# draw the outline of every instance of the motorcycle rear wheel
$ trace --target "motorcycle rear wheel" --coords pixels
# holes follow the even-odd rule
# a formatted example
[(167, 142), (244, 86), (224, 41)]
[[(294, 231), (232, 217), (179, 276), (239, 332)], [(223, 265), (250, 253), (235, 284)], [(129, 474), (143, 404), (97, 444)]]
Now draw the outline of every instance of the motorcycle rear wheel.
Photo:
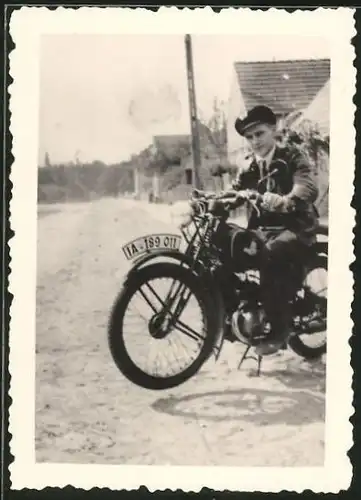
[[(115, 302), (111, 313), (108, 330), (108, 343), (114, 362), (122, 374), (130, 381), (140, 387), (151, 390), (163, 390), (172, 388), (180, 385), (188, 380), (196, 374), (207, 360), (212, 352), (217, 335), (217, 331), (212, 324), (208, 299), (197, 277), (190, 272), (176, 264), (168, 263), (156, 263), (139, 270), (130, 280), (126, 282)], [(202, 322), (199, 351), (189, 365), (174, 374), (161, 376), (146, 372), (132, 357), (127, 347), (125, 336), (124, 319), (129, 305), (132, 299), (142, 286), (154, 280), (165, 278), (175, 280), (188, 288), (195, 298), (201, 312)], [(155, 342), (151, 339), (150, 326), (148, 332), (150, 342)]]
[[(288, 343), (290, 348), (298, 355), (308, 360), (313, 360), (319, 358), (326, 353), (327, 349), (327, 332), (325, 332), (325, 340), (319, 345), (314, 347), (306, 344), (303, 340), (299, 334), (297, 334), (291, 337)], [(313, 259), (311, 263), (307, 269), (307, 274), (305, 282), (310, 273), (318, 269), (323, 269), (327, 274), (327, 267), (328, 261), (326, 256), (322, 255), (317, 255), (316, 259)], [(327, 297), (326, 299), (325, 299), (327, 304)], [(313, 334), (308, 335), (312, 336)]]

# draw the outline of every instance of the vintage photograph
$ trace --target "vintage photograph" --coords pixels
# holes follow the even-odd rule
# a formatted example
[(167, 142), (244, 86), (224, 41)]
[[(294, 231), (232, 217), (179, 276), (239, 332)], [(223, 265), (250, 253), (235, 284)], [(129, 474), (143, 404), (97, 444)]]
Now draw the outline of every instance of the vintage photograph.
[[(335, 175), (332, 155), (341, 139), (333, 134), (334, 47), (325, 34), (268, 32), (205, 33), (186, 28), (174, 33), (80, 32), (42, 32), (38, 37), (37, 113), (32, 124), (37, 131), (34, 203), (36, 244), (34, 306), (34, 428), (33, 457), (36, 464), (50, 466), (162, 466), (242, 468), (323, 468), (327, 467), (328, 384), (335, 348), (329, 347), (333, 335), (329, 295), (332, 286), (335, 294), (351, 261), (337, 257), (337, 242), (345, 238), (332, 232), (332, 217), (342, 217), (331, 203), (350, 204), (336, 178), (355, 166), (345, 162)], [(348, 350), (349, 327), (339, 332)]]

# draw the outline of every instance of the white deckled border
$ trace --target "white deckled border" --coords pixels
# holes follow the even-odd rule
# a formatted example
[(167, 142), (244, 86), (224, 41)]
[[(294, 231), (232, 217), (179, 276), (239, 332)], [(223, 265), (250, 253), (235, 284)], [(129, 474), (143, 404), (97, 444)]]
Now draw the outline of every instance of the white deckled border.
[[(354, 211), (350, 206), (353, 193), (355, 133), (353, 125), (355, 107), (352, 100), (355, 90), (354, 50), (350, 40), (355, 34), (353, 10), (348, 8), (328, 9), (320, 8), (315, 11), (298, 11), (291, 14), (274, 8), (264, 11), (228, 8), (217, 14), (209, 7), (192, 10), (162, 7), (156, 14), (145, 9), (95, 8), (58, 8), (54, 12), (44, 7), (23, 7), (12, 14), (10, 26), (11, 35), (16, 47), (10, 55), (10, 73), (15, 82), (9, 88), (14, 161), (10, 178), (14, 185), (11, 203), (11, 224), (16, 236), (10, 241), (11, 259), (10, 292), (15, 296), (11, 307), (10, 340), (10, 366), (11, 380), (10, 395), (13, 401), (10, 411), (11, 452), (16, 458), (10, 468), (13, 489), (72, 485), (79, 488), (106, 487), (114, 489), (136, 489), (144, 484), (149, 490), (180, 489), (187, 491), (198, 491), (203, 487), (219, 490), (267, 491), (274, 492), (285, 490), (301, 492), (307, 488), (316, 492), (336, 492), (349, 487), (352, 470), (347, 454), (352, 445), (352, 428), (348, 418), (353, 414), (349, 338), (353, 326), (350, 316), (353, 297), (353, 280), (349, 266), (354, 259), (353, 244)], [(35, 371), (35, 323), (37, 186), (39, 54), (39, 35), (55, 33), (111, 33), (172, 34), (185, 32), (202, 34), (302, 35), (324, 37), (329, 41), (331, 54), (331, 154), (330, 177), (330, 219), (328, 317), (329, 330), (327, 381), (326, 459), (324, 468), (268, 468), (196, 467), (119, 466), (36, 464), (34, 447)]]

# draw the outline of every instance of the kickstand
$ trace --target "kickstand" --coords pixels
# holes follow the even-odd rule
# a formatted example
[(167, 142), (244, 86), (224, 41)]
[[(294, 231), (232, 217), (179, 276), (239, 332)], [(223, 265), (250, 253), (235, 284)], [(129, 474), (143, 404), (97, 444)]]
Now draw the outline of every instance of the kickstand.
[(241, 366), (246, 359), (252, 359), (256, 361), (257, 361), (257, 369), (256, 376), (260, 376), (261, 370), (262, 356), (258, 355), (257, 357), (255, 356), (249, 356), (248, 354), (251, 348), (250, 344), (246, 349), (240, 361), (238, 367), (238, 371), (241, 367)]
[(258, 356), (257, 363), (257, 376), (259, 377), (261, 373), (261, 366), (262, 360), (262, 356), (258, 355), (257, 358)]

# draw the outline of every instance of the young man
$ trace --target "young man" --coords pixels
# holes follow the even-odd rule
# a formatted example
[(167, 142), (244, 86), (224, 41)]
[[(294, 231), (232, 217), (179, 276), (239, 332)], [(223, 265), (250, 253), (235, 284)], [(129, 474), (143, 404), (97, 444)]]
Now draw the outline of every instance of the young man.
[(250, 110), (245, 119), (236, 119), (235, 126), (237, 132), (247, 140), (253, 152), (253, 158), (249, 166), (239, 172), (233, 188), (238, 190), (248, 189), (255, 190), (261, 195), (260, 216), (253, 210), (249, 220), (249, 228), (257, 230), (265, 244), (265, 250), (261, 260), (261, 280), (264, 306), (271, 325), (271, 332), (266, 343), (260, 345), (257, 349), (259, 355), (273, 354), (284, 346), (291, 331), (291, 314), (289, 303), (300, 285), (302, 265), (301, 261), (307, 253), (307, 248), (315, 241), (318, 222), (318, 215), (314, 205), (318, 195), (318, 190), (312, 177), (311, 168), (307, 160), (299, 150), (278, 146), (276, 142), (276, 117), (272, 110), (265, 106), (258, 106)]

